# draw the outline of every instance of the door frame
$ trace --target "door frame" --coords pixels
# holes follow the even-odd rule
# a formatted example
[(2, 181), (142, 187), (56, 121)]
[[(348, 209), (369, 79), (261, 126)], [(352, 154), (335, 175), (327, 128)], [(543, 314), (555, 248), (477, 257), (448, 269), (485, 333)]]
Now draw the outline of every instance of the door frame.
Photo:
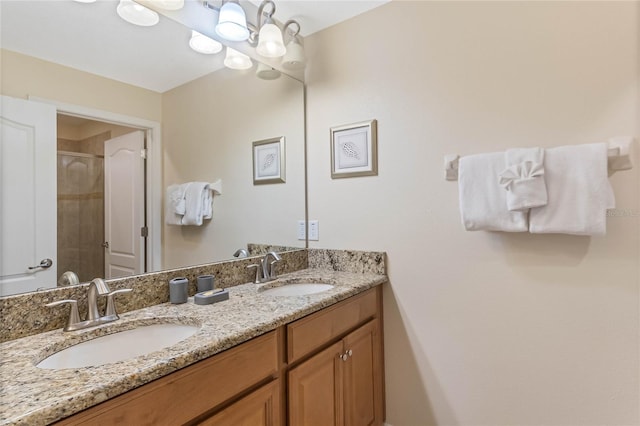
[(162, 270), (162, 252), (161, 241), (162, 223), (161, 219), (162, 213), (162, 154), (161, 123), (141, 118), (59, 101), (33, 96), (28, 96), (29, 100), (53, 105), (57, 108), (57, 113), (139, 129), (145, 131), (147, 156), (146, 169), (146, 222), (149, 230), (146, 245), (146, 256), (147, 272)]

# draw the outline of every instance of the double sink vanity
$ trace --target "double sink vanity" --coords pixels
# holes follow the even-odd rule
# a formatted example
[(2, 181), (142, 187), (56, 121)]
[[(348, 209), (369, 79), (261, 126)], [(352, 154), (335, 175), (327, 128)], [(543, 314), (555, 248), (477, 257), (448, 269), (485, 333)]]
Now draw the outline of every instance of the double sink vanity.
[[(0, 300), (5, 327), (2, 337), (0, 371), (4, 382), (0, 391), (0, 424), (109, 424), (302, 425), (307, 424), (382, 425), (384, 414), (384, 392), (381, 284), (386, 282), (384, 253), (375, 253), (308, 249), (284, 254), (279, 278), (263, 284), (255, 284), (248, 269), (250, 258), (109, 281), (112, 290), (132, 288), (132, 293), (118, 297), (120, 319), (97, 327), (68, 332), (61, 331), (69, 308), (40, 308), (44, 304), (85, 291), (87, 285), (35, 293), (26, 301), (15, 295)], [(191, 296), (186, 304), (168, 304), (168, 278), (181, 275), (192, 278), (203, 273), (216, 274), (216, 286), (229, 290), (229, 300), (208, 305), (196, 305)], [(24, 315), (48, 313), (48, 323)], [(20, 312), (19, 302), (31, 304)]]

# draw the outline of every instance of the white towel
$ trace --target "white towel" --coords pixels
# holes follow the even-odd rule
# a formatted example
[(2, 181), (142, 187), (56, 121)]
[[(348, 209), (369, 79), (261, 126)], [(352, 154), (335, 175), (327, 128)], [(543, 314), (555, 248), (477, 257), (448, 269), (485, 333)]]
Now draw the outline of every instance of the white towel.
[(525, 232), (528, 228), (526, 212), (510, 212), (506, 207), (506, 191), (499, 185), (498, 175), (505, 167), (504, 153), (497, 153), (481, 154), (461, 157), (459, 161), (459, 175), (458, 179), (460, 207), (463, 224), (466, 230), (480, 230), (518, 232)]
[(548, 196), (548, 205), (530, 210), (530, 233), (561, 233), (577, 235), (604, 235), (606, 231), (606, 208), (615, 206), (615, 199), (607, 175), (607, 145), (603, 143), (560, 147), (547, 149), (545, 153), (545, 167)]
[(540, 148), (519, 148), (515, 149), (510, 149), (505, 152), (505, 161), (507, 168), (500, 173), (499, 178), (499, 182), (507, 192), (506, 203), (508, 210), (513, 211), (527, 211), (531, 208), (543, 206), (547, 204), (547, 192), (544, 177), (544, 150)]
[(169, 225), (181, 225), (186, 208), (186, 204), (185, 195), (188, 184), (177, 184), (175, 185), (171, 185), (167, 187), (165, 199), (165, 222)]
[[(212, 214), (211, 207), (211, 193), (208, 182), (191, 182), (186, 190), (185, 199), (186, 203), (185, 204), (186, 209), (185, 214), (182, 219), (182, 225), (190, 225), (201, 226), (204, 218), (210, 219)], [(208, 214), (209, 217), (204, 217)]]

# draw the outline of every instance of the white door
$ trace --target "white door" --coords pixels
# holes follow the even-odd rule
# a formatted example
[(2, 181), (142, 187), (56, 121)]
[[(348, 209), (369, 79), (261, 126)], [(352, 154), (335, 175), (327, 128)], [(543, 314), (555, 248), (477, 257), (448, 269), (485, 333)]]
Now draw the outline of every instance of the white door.
[(0, 296), (57, 286), (57, 254), (56, 139), (56, 110), (55, 106), (24, 100), (1, 96), (0, 121), (1, 130), (0, 151)]
[(142, 154), (144, 147), (144, 131), (137, 131), (109, 140), (105, 142), (105, 241), (105, 278), (113, 278), (138, 274), (144, 272), (144, 253), (145, 239), (141, 234), (141, 229), (144, 223), (144, 159)]

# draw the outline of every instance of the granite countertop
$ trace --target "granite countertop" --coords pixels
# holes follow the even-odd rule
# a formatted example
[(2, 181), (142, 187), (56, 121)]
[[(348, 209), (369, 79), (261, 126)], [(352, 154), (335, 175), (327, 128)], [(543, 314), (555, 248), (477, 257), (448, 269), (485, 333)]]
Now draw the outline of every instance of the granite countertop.
[[(236, 345), (387, 281), (387, 277), (381, 274), (340, 272), (316, 269), (306, 269), (281, 276), (278, 280), (264, 284), (247, 283), (229, 288), (230, 300), (210, 305), (195, 305), (192, 296), (186, 304), (174, 305), (165, 303), (122, 314), (120, 320), (94, 328), (65, 333), (60, 329), (14, 340), (0, 344), (0, 375), (2, 382), (0, 393), (0, 424), (44, 425), (66, 417), (227, 349)], [(172, 323), (197, 325), (201, 327), (196, 334), (168, 348), (128, 360), (102, 366), (55, 370), (40, 369), (34, 365), (48, 356), (67, 347), (98, 336), (146, 325)], [(318, 294), (304, 296), (278, 297), (261, 294), (259, 289), (264, 286), (271, 287), (292, 282), (319, 282), (333, 284), (334, 288)]]

